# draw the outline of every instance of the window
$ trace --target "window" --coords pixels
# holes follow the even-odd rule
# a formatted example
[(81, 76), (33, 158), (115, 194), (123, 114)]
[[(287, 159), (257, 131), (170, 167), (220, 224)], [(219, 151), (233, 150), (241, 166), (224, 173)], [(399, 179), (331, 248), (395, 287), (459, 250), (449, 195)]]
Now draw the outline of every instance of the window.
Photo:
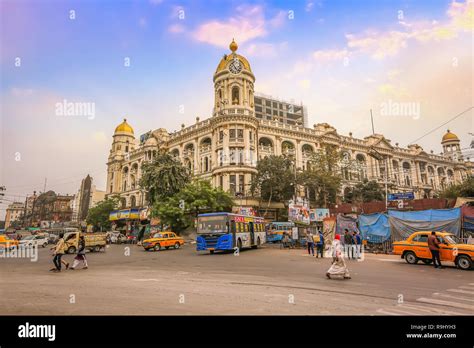
[(243, 193), (244, 193), (244, 179), (245, 181), (244, 175), (239, 175), (239, 188), (238, 192)]
[(231, 194), (235, 194), (236, 190), (236, 175), (230, 175), (230, 185), (229, 183), (230, 188), (230, 192)]
[(253, 134), (251, 130), (249, 132), (249, 139), (252, 143), (253, 139)]
[(270, 107), (271, 106), (271, 102), (267, 100), (265, 104), (266, 106)]
[(420, 242), (422, 243), (427, 242), (428, 236), (427, 234), (421, 234), (419, 235), (418, 235), (412, 240), (416, 242)]
[(279, 105), (275, 102), (273, 102), (273, 108), (277, 108), (278, 106)]
[(223, 177), (222, 174), (219, 178), (220, 184), (220, 188), (223, 189), (223, 185), (224, 187), (223, 182)]
[(243, 139), (244, 135), (244, 133), (243, 129), (238, 129), (237, 132), (237, 137), (241, 139)]
[(231, 140), (236, 138), (236, 130), (234, 129), (230, 129), (229, 134), (229, 136)]
[(255, 106), (255, 111), (258, 112), (262, 112), (263, 110), (261, 106)]
[(224, 133), (221, 129), (221, 131), (219, 131), (219, 141), (223, 141), (224, 137)]
[(232, 105), (238, 105), (240, 102), (239, 92), (239, 88), (237, 87), (233, 87), (232, 90)]

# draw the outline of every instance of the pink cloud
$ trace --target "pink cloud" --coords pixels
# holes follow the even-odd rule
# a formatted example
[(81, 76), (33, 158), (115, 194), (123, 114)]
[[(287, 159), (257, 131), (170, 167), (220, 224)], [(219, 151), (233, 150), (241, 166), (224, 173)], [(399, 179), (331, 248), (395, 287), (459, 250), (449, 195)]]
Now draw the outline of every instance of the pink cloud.
[(267, 35), (269, 29), (280, 27), (284, 23), (285, 13), (281, 10), (275, 17), (268, 19), (265, 18), (263, 8), (259, 6), (242, 5), (237, 7), (235, 16), (231, 17), (224, 21), (216, 20), (212, 20), (200, 25), (192, 35), (195, 40), (220, 47), (227, 47), (231, 39), (234, 38), (240, 44), (244, 43), (253, 39), (263, 37)]

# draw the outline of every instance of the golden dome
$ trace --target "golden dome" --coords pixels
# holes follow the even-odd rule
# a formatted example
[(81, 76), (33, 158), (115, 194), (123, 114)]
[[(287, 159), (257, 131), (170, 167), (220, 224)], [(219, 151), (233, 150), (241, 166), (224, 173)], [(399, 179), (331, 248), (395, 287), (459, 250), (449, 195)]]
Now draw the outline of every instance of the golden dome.
[(459, 141), (459, 138), (453, 132), (452, 134), (448, 128), (446, 135), (445, 133), (444, 137), (443, 135), (442, 142), (455, 140), (458, 141)]
[(229, 47), (232, 52), (231, 54), (225, 55), (224, 56), (221, 60), (216, 70), (216, 73), (220, 73), (219, 72), (224, 70), (227, 66), (234, 58), (238, 58), (242, 64), (244, 69), (245, 69), (251, 72), (250, 64), (246, 58), (234, 52), (238, 49), (238, 47), (237, 43), (233, 40), (232, 41), (229, 46)]
[(116, 133), (120, 132), (125, 133), (129, 133), (133, 135), (134, 133), (134, 131), (132, 127), (128, 124), (126, 119), (124, 119), (124, 120), (121, 124), (116, 127), (115, 132)]

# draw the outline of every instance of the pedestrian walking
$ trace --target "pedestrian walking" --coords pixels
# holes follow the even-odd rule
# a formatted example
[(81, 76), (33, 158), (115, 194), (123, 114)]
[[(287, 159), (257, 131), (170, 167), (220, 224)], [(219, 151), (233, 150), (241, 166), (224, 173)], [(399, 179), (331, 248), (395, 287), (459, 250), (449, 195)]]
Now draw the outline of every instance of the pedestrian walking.
[(312, 255), (313, 257), (315, 256), (314, 249), (314, 242), (312, 233), (309, 231), (307, 231), (306, 236), (307, 245), (308, 255)]
[(316, 244), (317, 250), (316, 256), (317, 258), (319, 254), (322, 257), (320, 258), (324, 258), (324, 247), (325, 249), (324, 240), (324, 236), (320, 230), (318, 233), (319, 239)]
[(436, 236), (436, 232), (432, 231), (430, 236), (428, 238), (428, 246), (430, 250), (432, 257), (432, 261), (435, 268), (442, 268), (439, 252), (440, 247), (440, 243), (437, 237)]
[(345, 262), (339, 235), (336, 235), (332, 245), (333, 251), (333, 261), (331, 266), (328, 270), (326, 274), (327, 278), (331, 280), (331, 276), (343, 276), (344, 279), (351, 279), (349, 271)]
[(361, 253), (362, 239), (359, 232), (354, 232), (353, 235), (353, 241), (355, 249), (355, 257), (358, 259), (362, 258), (361, 257)]
[(81, 235), (79, 238), (78, 249), (78, 251), (73, 263), (72, 267), (69, 269), (74, 270), (75, 270), (77, 266), (81, 263), (83, 263), (83, 265), (82, 269), (88, 269), (88, 265), (87, 260), (85, 254), (86, 253), (85, 248), (86, 245), (84, 236)]
[(49, 271), (59, 272), (61, 271), (62, 257), (64, 254), (64, 245), (65, 247), (63, 236), (64, 238), (64, 233), (59, 233), (59, 238), (55, 246), (55, 247), (52, 248), (54, 257), (53, 258), (53, 262), (56, 268), (53, 268)]

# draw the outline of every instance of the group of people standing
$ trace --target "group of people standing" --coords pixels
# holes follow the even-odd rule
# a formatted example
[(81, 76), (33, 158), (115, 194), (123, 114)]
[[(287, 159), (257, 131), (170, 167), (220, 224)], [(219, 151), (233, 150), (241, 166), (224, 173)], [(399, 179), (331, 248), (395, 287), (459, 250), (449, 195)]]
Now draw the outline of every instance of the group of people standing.
[(69, 263), (61, 258), (65, 253), (65, 249), (66, 247), (64, 239), (64, 233), (60, 233), (59, 238), (55, 246), (50, 249), (53, 251), (53, 263), (55, 267), (49, 270), (55, 272), (61, 272), (62, 264), (66, 267), (64, 268), (74, 270), (79, 264), (83, 263), (83, 269), (87, 269), (88, 265), (87, 260), (85, 254), (85, 249), (86, 245), (84, 236), (80, 236), (79, 239), (77, 251), (77, 255), (75, 256), (74, 261), (72, 267), (69, 267)]
[[(326, 274), (327, 278), (331, 279), (331, 276), (341, 276), (345, 279), (351, 279), (350, 274), (345, 261), (345, 254), (350, 259), (360, 259), (361, 257), (362, 238), (358, 232), (350, 233), (348, 229), (345, 229), (344, 237), (342, 242), (340, 235), (336, 235), (331, 245), (330, 252), (332, 256), (332, 264)], [(325, 244), (323, 232), (317, 231), (315, 235), (311, 231), (307, 231), (306, 234), (307, 249), (308, 255), (310, 255), (323, 258), (325, 251)], [(315, 245), (316, 247), (316, 256), (315, 253)]]

